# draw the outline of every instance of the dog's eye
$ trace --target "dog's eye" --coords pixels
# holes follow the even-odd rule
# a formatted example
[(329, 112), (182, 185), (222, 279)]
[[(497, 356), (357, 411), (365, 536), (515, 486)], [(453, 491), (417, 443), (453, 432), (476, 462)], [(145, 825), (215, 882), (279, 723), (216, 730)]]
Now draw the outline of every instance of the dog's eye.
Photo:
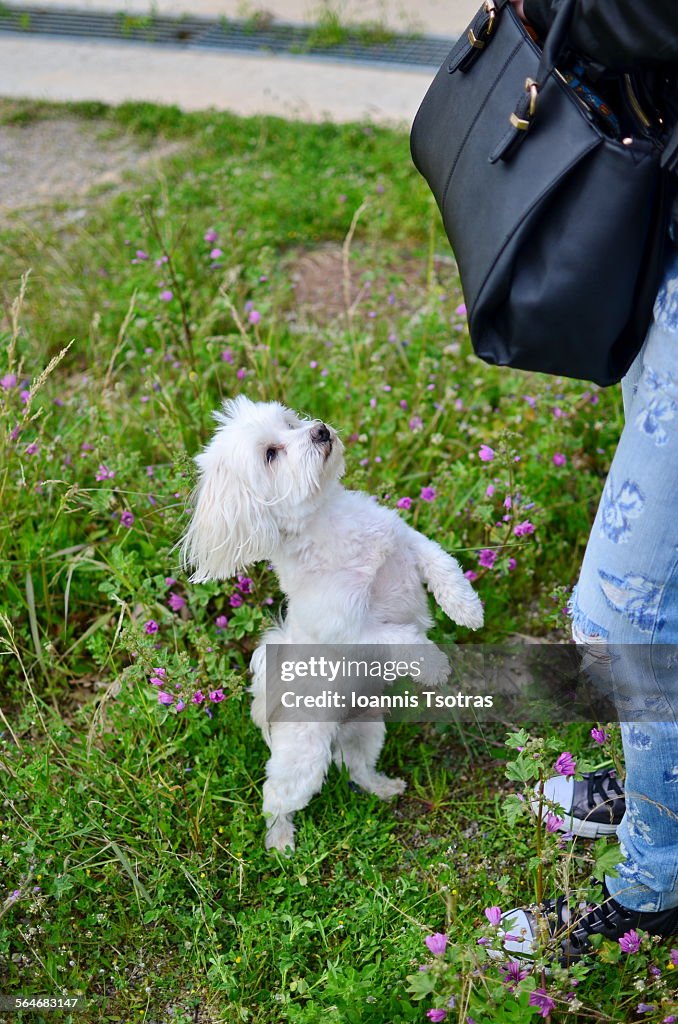
[(277, 456), (279, 450), (275, 447), (268, 447), (265, 454), (267, 462), (269, 464), (273, 462)]

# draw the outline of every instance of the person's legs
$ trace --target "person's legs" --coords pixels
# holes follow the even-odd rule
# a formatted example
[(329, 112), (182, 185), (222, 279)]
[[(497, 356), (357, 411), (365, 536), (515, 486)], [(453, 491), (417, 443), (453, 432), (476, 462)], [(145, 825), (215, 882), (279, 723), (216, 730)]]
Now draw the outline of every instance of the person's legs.
[[(596, 644), (601, 646), (599, 673), (609, 672), (620, 704), (630, 709), (622, 730), (626, 768), (627, 811), (618, 833), (625, 860), (618, 866), (619, 877), (606, 879), (609, 892), (622, 906), (641, 911), (656, 911), (678, 906), (678, 725), (676, 720), (678, 661), (670, 656), (678, 641), (678, 368), (678, 307), (674, 317), (659, 313), (624, 391), (626, 422), (592, 530), (572, 604), (574, 640), (591, 650), (591, 660), (596, 660)], [(669, 285), (663, 286), (670, 299), (678, 290)], [(662, 721), (649, 722), (654, 707)]]

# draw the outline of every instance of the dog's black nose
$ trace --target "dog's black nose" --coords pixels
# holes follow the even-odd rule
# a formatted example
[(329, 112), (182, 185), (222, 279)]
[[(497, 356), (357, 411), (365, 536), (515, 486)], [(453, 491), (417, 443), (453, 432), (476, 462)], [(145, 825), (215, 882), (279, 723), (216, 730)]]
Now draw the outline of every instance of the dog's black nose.
[(329, 441), (331, 436), (328, 427), (323, 423), (321, 423), (312, 428), (311, 433), (311, 438), (314, 443), (325, 443)]

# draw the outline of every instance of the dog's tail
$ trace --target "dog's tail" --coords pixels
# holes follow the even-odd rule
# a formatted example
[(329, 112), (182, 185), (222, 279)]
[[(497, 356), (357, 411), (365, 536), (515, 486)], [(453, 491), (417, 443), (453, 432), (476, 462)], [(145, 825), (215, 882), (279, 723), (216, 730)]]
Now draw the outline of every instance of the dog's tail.
[(436, 543), (416, 531), (412, 531), (414, 535), (415, 556), (418, 569), (423, 582), (427, 584), (438, 604), (453, 621), (460, 625), (473, 629), (478, 629), (483, 625), (484, 617), (482, 603), (462, 571), (459, 563)]

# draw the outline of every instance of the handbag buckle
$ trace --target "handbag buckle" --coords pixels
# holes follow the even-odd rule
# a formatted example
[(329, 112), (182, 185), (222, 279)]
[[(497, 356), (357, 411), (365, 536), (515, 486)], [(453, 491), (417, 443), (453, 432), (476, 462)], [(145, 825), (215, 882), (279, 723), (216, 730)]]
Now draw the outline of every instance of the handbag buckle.
[[(538, 94), (538, 83), (529, 77), (525, 80), (525, 90), (529, 95), (529, 104), (527, 108), (524, 112), (524, 116), (520, 116), (519, 112), (513, 112), (510, 116), (510, 122), (513, 127), (520, 131), (527, 131), (530, 127), (533, 118), (536, 111)], [(519, 103), (519, 110), (521, 106)]]
[(467, 36), (469, 42), (472, 47), (480, 50), (484, 48), (494, 29), (496, 18), (496, 5), (494, 0), (486, 0), (483, 4), (483, 9), (487, 15), (487, 19), (478, 30), (480, 34), (476, 35), (473, 25), (468, 29)]

